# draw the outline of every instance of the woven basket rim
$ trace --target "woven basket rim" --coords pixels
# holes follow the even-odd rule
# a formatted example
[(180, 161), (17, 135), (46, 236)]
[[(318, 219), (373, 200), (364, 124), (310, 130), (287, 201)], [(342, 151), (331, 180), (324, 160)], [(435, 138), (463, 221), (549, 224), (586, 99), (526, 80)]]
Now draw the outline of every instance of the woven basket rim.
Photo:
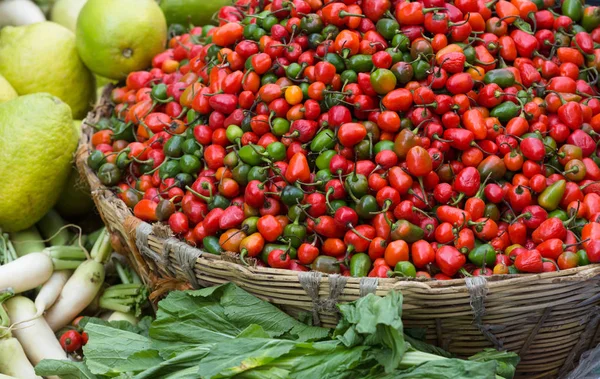
[[(104, 88), (101, 96), (93, 110), (89, 112), (87, 117), (83, 120), (82, 129), (76, 161), (81, 173), (89, 183), (92, 193), (101, 193), (105, 200), (109, 201), (121, 218), (121, 223), (127, 222), (132, 225), (138, 225), (146, 222), (134, 216), (131, 210), (109, 189), (101, 183), (95, 174), (87, 164), (87, 158), (91, 151), (91, 139), (92, 129), (91, 125), (98, 121), (105, 114), (112, 109), (113, 105), (110, 100), (110, 94), (113, 88), (113, 84), (108, 84)], [(534, 280), (549, 279), (554, 278), (557, 282), (587, 280), (600, 274), (600, 263), (558, 271), (530, 274), (496, 275), (485, 278), (490, 289), (504, 286), (530, 282)], [(455, 290), (459, 292), (466, 292), (466, 284), (467, 278), (461, 278), (448, 280), (397, 278), (378, 278), (378, 286), (382, 284), (399, 288), (409, 286), (433, 291), (439, 289)], [(200, 253), (198, 259), (215, 260), (237, 266), (237, 269), (248, 275), (277, 275), (295, 277), (299, 275), (299, 271), (279, 269), (264, 267), (247, 267), (238, 262), (226, 260), (221, 256), (212, 254), (192, 246), (196, 250)], [(359, 283), (361, 278), (348, 277), (349, 283)], [(151, 236), (159, 241), (163, 241), (167, 238)], [(323, 279), (326, 281), (329, 275), (322, 272)], [(167, 228), (169, 225), (161, 224)], [(106, 226), (111, 230), (111, 225)], [(182, 239), (181, 243), (186, 244)]]

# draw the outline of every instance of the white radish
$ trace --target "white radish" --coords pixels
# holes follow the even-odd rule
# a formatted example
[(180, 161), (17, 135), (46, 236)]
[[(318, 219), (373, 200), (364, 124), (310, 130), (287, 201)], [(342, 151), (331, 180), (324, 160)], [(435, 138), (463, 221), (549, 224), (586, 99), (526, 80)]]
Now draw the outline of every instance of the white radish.
[(3, 376), (19, 378), (20, 379), (42, 379), (36, 375), (33, 365), (29, 361), (22, 347), (17, 339), (12, 337), (8, 338), (0, 339), (0, 379), (3, 379)]
[[(0, 374), (0, 379), (20, 379), (15, 377), (2, 374)], [(37, 376), (36, 378), (38, 378)]]
[(29, 0), (5, 0), (0, 2), (0, 27), (7, 26), (17, 26), (46, 21), (46, 19), (39, 7)]
[(44, 359), (49, 359), (66, 360), (67, 356), (56, 337), (53, 331), (44, 318), (38, 315), (33, 301), (23, 296), (15, 296), (4, 303), (10, 320), (15, 326), (12, 331), (15, 338), (19, 341), (31, 363), (35, 366)]
[(100, 290), (103, 284), (105, 276), (104, 265), (94, 260), (88, 260), (80, 265), (75, 271), (64, 286), (58, 299), (50, 309), (46, 313), (45, 318), (52, 330), (56, 331), (67, 325), (87, 307), (93, 300)]
[(60, 295), (62, 290), (72, 273), (72, 270), (62, 270), (60, 271), (55, 271), (47, 282), (43, 285), (35, 299), (35, 304), (38, 314), (42, 314), (53, 305)]
[(33, 289), (45, 283), (51, 276), (54, 270), (53, 262), (51, 258), (46, 254), (39, 252), (28, 254), (0, 267), (0, 290), (10, 288), (16, 293), (19, 293)]

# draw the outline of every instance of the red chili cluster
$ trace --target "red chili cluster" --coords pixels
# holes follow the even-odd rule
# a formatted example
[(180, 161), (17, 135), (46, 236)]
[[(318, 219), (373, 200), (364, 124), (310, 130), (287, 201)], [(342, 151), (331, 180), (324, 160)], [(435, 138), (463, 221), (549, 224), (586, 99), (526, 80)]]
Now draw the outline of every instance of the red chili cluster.
[(234, 252), (268, 266), (358, 276), (450, 277), (551, 271), (600, 262), (600, 160), (597, 147), (600, 128), (600, 103), (596, 85), (600, 63), (600, 8), (583, 6), (580, 0), (457, 1), (322, 0), (242, 0), (218, 11), (219, 27), (197, 27), (171, 38), (168, 49), (154, 58), (152, 70), (130, 73), (124, 86), (112, 90), (113, 116), (98, 123), (88, 164), (142, 220), (168, 222), (175, 234), (211, 253)]

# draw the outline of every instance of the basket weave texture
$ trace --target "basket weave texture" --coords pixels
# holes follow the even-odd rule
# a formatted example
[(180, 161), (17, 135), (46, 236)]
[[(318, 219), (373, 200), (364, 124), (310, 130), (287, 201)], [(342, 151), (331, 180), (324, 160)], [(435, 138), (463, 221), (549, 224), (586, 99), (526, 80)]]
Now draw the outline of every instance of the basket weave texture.
[(427, 341), (443, 348), (461, 357), (466, 357), (489, 347), (517, 352), (521, 357), (516, 376), (526, 378), (550, 378), (564, 376), (575, 367), (581, 353), (600, 343), (600, 264), (541, 274), (496, 276), (488, 278), (478, 277), (445, 281), (426, 281), (399, 279), (354, 278), (310, 272), (301, 272), (243, 265), (236, 254), (228, 253), (218, 256), (206, 253), (175, 238), (167, 225), (159, 224), (151, 225), (135, 217), (122, 201), (101, 184), (86, 162), (91, 150), (90, 140), (93, 124), (113, 110), (109, 98), (111, 88), (107, 86), (100, 101), (84, 122), (82, 135), (76, 159), (80, 173), (89, 182), (95, 204), (108, 229), (119, 238), (136, 270), (153, 291), (152, 299), (158, 299), (169, 290), (203, 287), (231, 281), (253, 294), (278, 306), (287, 313), (298, 318), (311, 318), (315, 324), (333, 328), (337, 322), (336, 304), (355, 300), (371, 292), (382, 297), (391, 290), (400, 290), (404, 296), (403, 319), (406, 328), (425, 328)]

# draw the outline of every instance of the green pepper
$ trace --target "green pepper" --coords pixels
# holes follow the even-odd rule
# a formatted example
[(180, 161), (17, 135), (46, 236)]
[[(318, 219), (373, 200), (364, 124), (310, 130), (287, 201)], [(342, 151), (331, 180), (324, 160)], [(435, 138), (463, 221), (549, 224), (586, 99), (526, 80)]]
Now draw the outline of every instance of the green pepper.
[(181, 157), (183, 154), (182, 145), (185, 140), (182, 136), (178, 135), (174, 135), (163, 145), (163, 150), (166, 156), (176, 158)]
[(353, 277), (363, 277), (367, 276), (371, 267), (371, 261), (368, 255), (364, 253), (358, 253), (353, 255), (350, 261), (350, 275)]
[(288, 210), (287, 216), (290, 220), (294, 220), (298, 219), (300, 222), (305, 221), (306, 217), (306, 215), (301, 205), (295, 204), (297, 205), (290, 206)]
[(492, 219), (494, 221), (498, 222), (500, 219), (500, 212), (496, 204), (492, 203), (487, 203), (485, 206), (484, 213), (484, 217)]
[(306, 226), (299, 224), (299, 217), (294, 220), (294, 222), (287, 225), (284, 229), (283, 233), (283, 237), (287, 239), (290, 243), (292, 247), (297, 248), (302, 244), (307, 233), (307, 229)]
[(178, 161), (174, 160), (169, 160), (165, 162), (164, 161), (161, 165), (159, 169), (159, 177), (164, 180), (165, 179), (174, 177), (181, 172), (181, 169)]
[(175, 176), (175, 181), (176, 185), (182, 188), (190, 185), (194, 182), (195, 178), (191, 175), (186, 173), (180, 173)]
[(340, 208), (344, 206), (348, 206), (347, 202), (343, 200), (339, 199), (341, 200), (336, 200), (330, 201), (330, 204), (329, 204), (332, 210), (332, 213), (334, 213)]
[(392, 64), (398, 63), (398, 62), (402, 61), (404, 55), (399, 49), (393, 48), (390, 47), (385, 50), (392, 58)]
[(317, 33), (313, 33), (308, 35), (308, 42), (309, 48), (314, 49), (316, 49), (320, 44), (324, 42), (324, 38), (321, 34)]
[(366, 139), (359, 142), (359, 143), (354, 146), (354, 151), (357, 159), (360, 160), (371, 160), (372, 145), (370, 141), (371, 140)]
[(390, 236), (392, 240), (403, 240), (408, 243), (412, 243), (417, 241), (423, 238), (424, 232), (422, 228), (413, 224), (406, 220), (398, 220), (392, 225), (391, 232)]
[(322, 255), (318, 255), (310, 266), (312, 270), (328, 274), (339, 274), (341, 271), (340, 266), (340, 262), (334, 257)]
[(300, 27), (308, 33), (306, 34), (319, 33), (322, 31), (324, 25), (322, 20), (320, 16), (315, 13), (310, 13), (301, 19)]
[(346, 65), (347, 69), (352, 70), (358, 73), (361, 72), (370, 72), (373, 68), (372, 56), (364, 54), (358, 54), (351, 57), (346, 61)]
[(589, 222), (586, 219), (582, 218), (576, 218), (572, 223), (570, 226), (572, 231), (577, 235), (581, 235), (583, 227)]
[(222, 249), (219, 242), (219, 238), (215, 236), (206, 236), (202, 241), (203, 246), (206, 251), (212, 254), (219, 255), (221, 255), (222, 251)]
[(216, 59), (218, 53), (220, 52), (221, 48), (221, 47), (215, 44), (211, 44), (207, 51), (206, 59), (207, 62), (211, 60), (212, 59)]
[(248, 164), (252, 166), (256, 166), (262, 163), (263, 154), (262, 153), (266, 150), (262, 146), (258, 145), (249, 144), (242, 147), (238, 152), (239, 157), (243, 162)]
[(279, 137), (283, 136), (284, 134), (288, 132), (290, 127), (290, 123), (287, 119), (283, 118), (276, 118), (272, 120), (272, 128), (273, 134)]
[(398, 62), (393, 65), (390, 69), (396, 78), (398, 83), (405, 84), (409, 82), (413, 79), (414, 75), (414, 70), (412, 65), (406, 62)]
[(562, 14), (572, 19), (574, 23), (578, 23), (582, 19), (583, 15), (583, 2), (580, 0), (565, 0), (562, 4)]
[(355, 71), (351, 70), (344, 70), (341, 74), (340, 76), (342, 83), (356, 83), (358, 79), (357, 73)]
[[(111, 137), (113, 141), (120, 140), (125, 140), (131, 142), (135, 140), (133, 127), (133, 123), (125, 123), (118, 120), (113, 128), (113, 134)], [(153, 134), (150, 132), (151, 136)]]
[(579, 261), (579, 266), (585, 266), (590, 264), (590, 261), (586, 251), (582, 249), (583, 250), (578, 250), (576, 253), (578, 257)]
[(398, 49), (403, 52), (408, 52), (411, 43), (409, 38), (405, 35), (401, 33), (398, 33), (393, 36), (392, 41), (392, 46)]
[(586, 31), (590, 33), (596, 28), (600, 25), (600, 7), (594, 6), (586, 7), (583, 12), (581, 23), (581, 25)]
[(340, 32), (338, 27), (332, 24), (328, 24), (330, 25), (325, 26), (322, 31), (321, 34), (325, 41), (326, 40), (334, 40), (335, 38), (339, 33)]
[(555, 152), (557, 148), (557, 144), (555, 140), (550, 136), (546, 136), (542, 138), (545, 146), (546, 152), (548, 154)]
[[(263, 29), (267, 30), (265, 31), (270, 31), (273, 26), (279, 22), (278, 18), (271, 14), (267, 15), (269, 16), (264, 17), (260, 23)], [(261, 21), (260, 18), (259, 21)]]
[(114, 186), (118, 184), (121, 178), (121, 172), (115, 164), (111, 163), (104, 163), (99, 167), (97, 174), (98, 178), (103, 185), (108, 186)]
[(323, 188), (326, 183), (333, 178), (333, 176), (328, 168), (326, 168), (318, 171), (317, 170), (316, 177), (316, 181), (322, 183), (321, 187), (320, 185), (319, 187)]
[(392, 40), (398, 31), (400, 26), (398, 22), (394, 19), (388, 18), (383, 18), (378, 20), (376, 24), (376, 30), (387, 40)]
[(553, 211), (548, 213), (548, 218), (557, 218), (561, 220), (562, 221), (567, 221), (569, 218), (567, 212), (561, 209), (557, 209)]
[(338, 55), (339, 54), (331, 53), (327, 53), (324, 58), (323, 60), (333, 64), (336, 69), (336, 72), (339, 73), (343, 72), (345, 69), (345, 64), (343, 58)]
[(476, 56), (475, 50), (472, 45), (465, 45), (465, 47), (463, 49), (463, 54), (465, 55), (467, 63), (472, 64), (475, 62)]
[(239, 163), (238, 155), (235, 151), (231, 151), (224, 157), (223, 162), (224, 166), (231, 169), (232, 168), (236, 167)]
[(286, 157), (286, 152), (287, 150), (286, 146), (281, 142), (277, 141), (271, 143), (267, 146), (266, 151), (269, 157), (270, 158), (274, 161), (283, 161)]
[(226, 136), (229, 142), (234, 143), (239, 140), (240, 140), (244, 132), (241, 127), (240, 127), (236, 125), (231, 125), (227, 127), (226, 132)]
[(410, 262), (408, 261), (400, 261), (395, 265), (394, 269), (394, 273), (397, 274), (402, 277), (408, 277), (415, 278), (416, 276), (416, 269), (414, 265)]
[(252, 166), (248, 172), (247, 178), (248, 182), (252, 181), (253, 180), (258, 180), (261, 182), (263, 182), (267, 180), (269, 167), (256, 166)]
[(384, 141), (380, 141), (376, 143), (373, 149), (373, 154), (377, 154), (381, 151), (388, 150), (393, 151), (394, 149), (394, 141), (385, 140)]
[(290, 247), (286, 244), (278, 244), (270, 243), (265, 245), (260, 255), (261, 259), (264, 263), (268, 263), (268, 256), (271, 251), (278, 249), (282, 250), (287, 252), (291, 259), (296, 259), (297, 255), (297, 251), (294, 247)]
[(322, 151), (333, 149), (336, 143), (335, 133), (330, 129), (325, 129), (318, 133), (313, 139), (310, 145), (310, 151), (318, 153)]
[(193, 138), (187, 138), (183, 143), (181, 147), (183, 152), (186, 154), (191, 154), (201, 158), (202, 155), (202, 146)]
[(163, 101), (167, 100), (168, 96), (167, 91), (167, 85), (163, 83), (159, 83), (152, 88), (151, 93), (151, 98), (155, 100), (162, 101)]
[(288, 185), (283, 188), (280, 196), (283, 203), (289, 206), (295, 205), (299, 203), (304, 197), (304, 192), (299, 188), (292, 185)]
[(410, 64), (413, 66), (414, 78), (417, 80), (422, 80), (426, 78), (429, 74), (429, 70), (431, 69), (431, 66), (427, 61), (419, 59)]
[[(87, 164), (92, 170), (97, 171), (106, 161), (105, 155), (99, 150), (94, 150), (89, 156), (87, 160)], [(127, 154), (125, 152), (125, 158), (127, 158)]]
[(469, 261), (479, 268), (484, 267), (494, 267), (496, 260), (496, 252), (493, 247), (489, 244), (484, 244), (480, 246), (473, 249), (468, 255)]
[(199, 158), (194, 155), (186, 154), (181, 157), (179, 163), (181, 172), (189, 174), (193, 174), (198, 173), (202, 165), (202, 164)]
[(345, 189), (349, 192), (351, 196), (353, 196), (357, 198), (361, 198), (369, 192), (369, 187), (367, 178), (361, 174), (353, 173), (347, 177), (345, 181)]
[(356, 211), (359, 216), (364, 219), (372, 219), (375, 215), (371, 213), (378, 211), (378, 205), (375, 197), (371, 195), (363, 195), (360, 199), (356, 204)]
[(232, 170), (232, 177), (240, 186), (244, 186), (248, 184), (249, 180), (248, 179), (248, 175), (251, 168), (251, 166), (243, 163), (238, 165)]
[(253, 234), (253, 233), (257, 232), (257, 223), (260, 217), (256, 216), (252, 216), (247, 218), (242, 222), (242, 224), (241, 229), (244, 230), (247, 235)]
[(558, 180), (546, 188), (538, 197), (538, 204), (547, 211), (552, 211), (558, 208), (566, 189), (566, 180)]
[(270, 73), (265, 73), (261, 78), (261, 86), (263, 86), (267, 84), (274, 84), (278, 80), (278, 76), (273, 73), (268, 72)]
[(488, 84), (493, 83), (498, 84), (501, 88), (505, 88), (514, 85), (515, 81), (515, 77), (513, 73), (509, 70), (500, 68), (501, 69), (494, 69), (487, 72), (484, 77), (484, 83)]
[(519, 106), (510, 101), (506, 101), (494, 107), (490, 113), (490, 116), (498, 118), (502, 123), (506, 123), (518, 115), (521, 110)]
[(508, 267), (508, 273), (511, 274), (520, 274), (519, 270), (513, 265), (512, 265)]
[(338, 153), (334, 150), (327, 150), (320, 153), (316, 160), (316, 165), (319, 170), (328, 169), (331, 159)]

